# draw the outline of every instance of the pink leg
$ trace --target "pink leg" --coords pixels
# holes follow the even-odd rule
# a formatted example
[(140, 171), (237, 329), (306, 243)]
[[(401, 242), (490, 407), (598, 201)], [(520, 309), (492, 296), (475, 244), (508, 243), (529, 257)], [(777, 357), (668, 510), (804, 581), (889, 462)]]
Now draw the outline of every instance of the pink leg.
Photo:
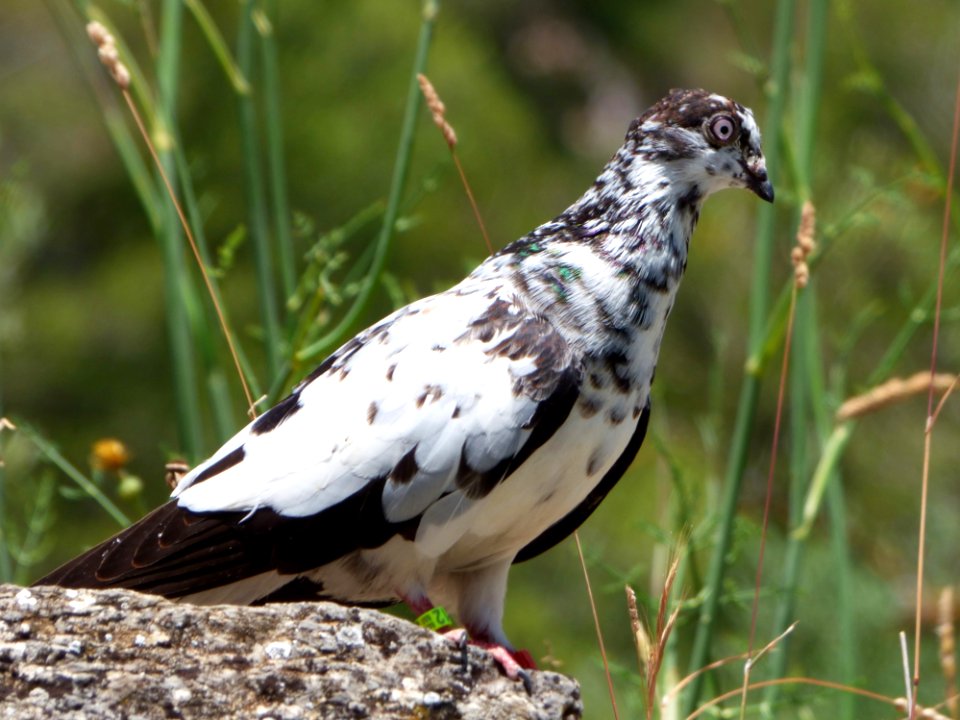
[[(527, 692), (532, 692), (532, 682), (527, 669), (536, 669), (536, 664), (528, 650), (516, 650), (510, 649), (486, 636), (486, 633), (478, 632), (472, 635), (462, 628), (448, 630), (440, 629), (440, 634), (458, 645), (470, 644), (485, 650), (500, 666), (508, 677), (513, 680), (521, 680)], [(426, 596), (414, 597), (408, 597), (402, 595), (404, 602), (418, 617), (431, 610), (435, 607)]]
[(435, 607), (428, 597), (422, 595), (414, 596), (408, 596), (400, 592), (400, 596), (404, 602), (418, 617), (434, 608)]

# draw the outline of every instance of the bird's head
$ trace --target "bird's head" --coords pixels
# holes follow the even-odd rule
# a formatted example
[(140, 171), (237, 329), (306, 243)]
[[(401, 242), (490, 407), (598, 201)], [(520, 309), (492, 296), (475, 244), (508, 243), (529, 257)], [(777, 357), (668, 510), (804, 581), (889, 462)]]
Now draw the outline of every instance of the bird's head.
[(627, 136), (628, 145), (635, 156), (665, 167), (668, 176), (697, 188), (701, 198), (724, 188), (738, 187), (747, 188), (764, 200), (772, 203), (775, 192), (767, 174), (759, 130), (751, 110), (727, 98), (701, 90), (673, 90), (632, 123)]

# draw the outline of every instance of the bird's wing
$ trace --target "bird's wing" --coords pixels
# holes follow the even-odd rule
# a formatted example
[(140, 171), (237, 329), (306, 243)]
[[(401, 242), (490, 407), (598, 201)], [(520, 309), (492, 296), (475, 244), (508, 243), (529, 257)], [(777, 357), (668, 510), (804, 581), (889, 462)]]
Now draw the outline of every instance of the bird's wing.
[(359, 548), (377, 547), (396, 534), (414, 537), (420, 516), (440, 499), (454, 495), (457, 501), (443, 503), (458, 514), (491, 491), (563, 424), (578, 396), (581, 372), (576, 354), (548, 322), (528, 312), (512, 295), (462, 286), (405, 307), (342, 346), (279, 404), (256, 419), (180, 482), (172, 501), (115, 538), (52, 575), (46, 581), (95, 576), (100, 584), (122, 584), (168, 594), (184, 594), (220, 584), (220, 580), (277, 569), (286, 573), (304, 572)]

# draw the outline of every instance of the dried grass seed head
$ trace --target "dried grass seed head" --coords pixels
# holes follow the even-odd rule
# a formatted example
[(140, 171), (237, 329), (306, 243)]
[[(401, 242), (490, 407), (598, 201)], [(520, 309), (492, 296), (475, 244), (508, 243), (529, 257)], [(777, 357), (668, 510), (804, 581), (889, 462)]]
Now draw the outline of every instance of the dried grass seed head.
[(445, 141), (451, 150), (457, 145), (457, 138), (455, 132), (450, 124), (446, 121), (445, 116), (446, 109), (436, 90), (430, 81), (423, 73), (417, 75), (418, 82), (425, 99), (427, 106), (431, 113), (433, 121), (441, 131)]
[(796, 238), (796, 243), (791, 252), (791, 262), (794, 268), (795, 284), (798, 289), (805, 288), (809, 280), (810, 273), (807, 260), (816, 247), (814, 238), (816, 217), (815, 207), (808, 199), (804, 203), (801, 213), (801, 217)]
[(121, 89), (126, 90), (130, 83), (130, 73), (120, 60), (114, 37), (105, 26), (94, 20), (86, 26), (88, 36), (98, 49), (98, 56), (101, 62)]
[(811, 201), (806, 200), (802, 208), (800, 222), (797, 237), (797, 245), (804, 251), (804, 257), (808, 257), (812, 253), (816, 246), (815, 238), (816, 210)]
[(96, 21), (91, 21), (86, 27), (87, 35), (98, 47), (108, 43), (112, 44), (113, 40), (112, 36), (103, 24)]
[[(931, 383), (930, 371), (922, 371), (905, 378), (893, 378), (860, 395), (850, 398), (844, 402), (836, 412), (836, 419), (841, 422), (873, 412), (910, 397), (927, 392)], [(949, 373), (936, 373), (931, 380), (935, 391), (942, 392), (949, 390), (957, 379), (957, 376)]]

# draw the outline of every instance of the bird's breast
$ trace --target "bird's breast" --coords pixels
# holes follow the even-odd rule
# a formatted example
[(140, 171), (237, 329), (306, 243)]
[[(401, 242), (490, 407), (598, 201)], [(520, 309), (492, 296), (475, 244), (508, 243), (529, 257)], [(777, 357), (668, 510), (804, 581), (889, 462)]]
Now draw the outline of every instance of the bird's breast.
[[(657, 287), (623, 281), (597, 297), (594, 309), (579, 316), (604, 320), (577, 329), (583, 360), (579, 396), (565, 421), (550, 438), (485, 497), (455, 520), (458, 540), (447, 548), (438, 560), (440, 569), (458, 570), (480, 566), (514, 554), (576, 508), (599, 483), (628, 446), (648, 402), (663, 332), (675, 296), (676, 282)], [(422, 530), (426, 541), (431, 530)]]
[(627, 393), (615, 393), (608, 390), (582, 394), (565, 422), (554, 435), (490, 493), (456, 520), (464, 528), (458, 539), (438, 560), (437, 570), (458, 571), (467, 570), (510, 557), (580, 505), (624, 451), (635, 430), (648, 396), (648, 386), (636, 388)]

